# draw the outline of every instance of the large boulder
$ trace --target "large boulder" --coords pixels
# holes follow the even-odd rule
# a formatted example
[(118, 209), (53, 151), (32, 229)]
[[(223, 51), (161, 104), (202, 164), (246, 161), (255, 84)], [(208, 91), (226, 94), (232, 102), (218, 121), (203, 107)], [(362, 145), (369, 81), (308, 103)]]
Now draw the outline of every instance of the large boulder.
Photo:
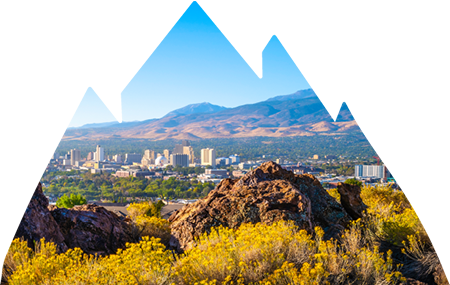
[(131, 225), (114, 213), (100, 206), (90, 204), (85, 205), (76, 206), (71, 209), (59, 208), (53, 206), (49, 207), (51, 215), (56, 221), (60, 228), (66, 244), (69, 248), (73, 248), (77, 247), (82, 249), (85, 253), (92, 254), (103, 255), (115, 253), (120, 248), (124, 248), (126, 243), (134, 241), (131, 229)]
[(22, 238), (27, 241), (29, 247), (34, 248), (34, 242), (43, 238), (56, 244), (59, 252), (63, 252), (70, 248), (80, 247), (85, 253), (92, 254), (97, 254), (101, 255), (114, 253), (120, 248), (124, 248), (126, 243), (135, 241), (132, 234), (132, 229), (127, 220), (122, 218), (100, 206), (89, 204), (90, 205), (76, 206), (71, 209), (59, 208), (55, 206), (49, 206), (48, 200), (43, 193), (41, 184), (39, 183), (31, 199), (16, 233), (14, 238)]
[(172, 231), (170, 246), (175, 249), (182, 250), (189, 248), (193, 243), (194, 239), (205, 232), (209, 232), (212, 227), (221, 225), (231, 228), (236, 228), (243, 223), (262, 223), (269, 224), (281, 220), (291, 220), (300, 228), (312, 232), (315, 226), (321, 226), (325, 232), (325, 238), (336, 236), (341, 232), (351, 219), (342, 206), (323, 189), (319, 181), (313, 176), (308, 174), (298, 175), (284, 169), (279, 165), (273, 162), (266, 162), (240, 179), (225, 179), (205, 198), (186, 206), (173, 214), (169, 219)]
[(362, 218), (365, 209), (366, 211), (367, 207), (363, 202), (360, 196), (361, 190), (360, 186), (357, 185), (353, 185), (345, 183), (338, 183), (337, 187), (340, 197), (341, 204), (350, 216), (354, 219)]
[(49, 204), (48, 200), (43, 193), (41, 183), (39, 183), (28, 205), (14, 238), (22, 238), (27, 241), (29, 247), (34, 249), (34, 243), (39, 241), (42, 237), (47, 241), (54, 242), (57, 246), (59, 252), (67, 251), (67, 246), (64, 241), (64, 238), (58, 225), (47, 208)]

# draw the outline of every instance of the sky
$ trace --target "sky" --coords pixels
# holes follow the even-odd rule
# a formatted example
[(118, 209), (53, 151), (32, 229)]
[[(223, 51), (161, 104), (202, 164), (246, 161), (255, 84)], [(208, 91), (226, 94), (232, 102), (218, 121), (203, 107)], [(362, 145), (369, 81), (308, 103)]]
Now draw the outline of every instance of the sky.
[(220, 106), (231, 107), (263, 101), (271, 97), (290, 94), (302, 89), (334, 87), (342, 37), (342, 2), (86, 2), (53, 2), (0, 2), (0, 36), (5, 44), (0, 45), (0, 92), (3, 107), (0, 116), (0, 127), (73, 127), (91, 123), (144, 120), (161, 117), (171, 111), (194, 103), (209, 102)]

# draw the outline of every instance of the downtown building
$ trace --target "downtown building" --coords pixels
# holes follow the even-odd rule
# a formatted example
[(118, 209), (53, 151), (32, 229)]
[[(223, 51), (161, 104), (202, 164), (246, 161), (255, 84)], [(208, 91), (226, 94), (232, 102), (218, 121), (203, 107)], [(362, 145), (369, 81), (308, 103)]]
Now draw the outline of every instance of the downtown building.
[(104, 148), (99, 145), (97, 145), (96, 150), (96, 152), (94, 154), (94, 160), (98, 162), (104, 161), (105, 160), (104, 153)]
[(81, 151), (76, 149), (72, 149), (70, 152), (70, 164), (72, 165), (76, 165), (76, 162), (80, 162), (81, 160)]
[(213, 167), (213, 169), (216, 165), (216, 151), (213, 149), (207, 148), (201, 150), (201, 165), (205, 166), (209, 165)]
[(175, 167), (178, 166), (184, 167), (188, 167), (189, 165), (189, 156), (186, 154), (174, 154), (170, 155), (170, 164)]
[(385, 165), (355, 165), (355, 177), (373, 177), (382, 179), (386, 179), (392, 176), (390, 174)]

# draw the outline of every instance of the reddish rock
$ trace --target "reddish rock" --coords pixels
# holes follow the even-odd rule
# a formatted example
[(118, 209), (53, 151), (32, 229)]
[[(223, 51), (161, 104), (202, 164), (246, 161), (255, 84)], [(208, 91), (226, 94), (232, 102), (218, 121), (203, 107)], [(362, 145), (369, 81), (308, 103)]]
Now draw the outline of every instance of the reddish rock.
[(363, 202), (360, 196), (361, 190), (359, 185), (353, 185), (345, 183), (338, 183), (337, 189), (340, 195), (341, 204), (350, 216), (354, 219), (362, 218), (363, 211), (367, 209), (367, 206)]
[(90, 205), (76, 206), (72, 209), (59, 208), (53, 205), (49, 206), (48, 201), (43, 193), (41, 184), (39, 183), (32, 198), (31, 199), (16, 233), (15, 238), (21, 237), (28, 242), (29, 247), (34, 248), (34, 241), (38, 241), (43, 237), (48, 241), (56, 243), (60, 252), (63, 252), (70, 248), (80, 247), (85, 253), (92, 254), (108, 254), (115, 253), (118, 248), (124, 248), (126, 242), (134, 242), (131, 232), (131, 225), (113, 213), (100, 206)]
[(273, 162), (266, 162), (240, 179), (225, 179), (205, 198), (186, 206), (175, 213), (168, 219), (171, 223), (172, 235), (170, 242), (170, 246), (178, 250), (188, 249), (195, 238), (205, 232), (209, 232), (212, 227), (221, 225), (231, 228), (236, 228), (243, 223), (261, 223), (270, 224), (279, 220), (292, 220), (298, 226), (311, 232), (316, 225), (324, 229), (326, 238), (336, 236), (351, 219), (341, 205), (323, 189), (319, 181), (313, 176), (308, 174), (302, 175), (296, 175), (289, 171), (284, 170), (281, 166)]
[(126, 243), (134, 241), (131, 232), (131, 226), (126, 222), (115, 214), (100, 206), (89, 204), (88, 205), (76, 206), (70, 209), (51, 207), (51, 214), (58, 224), (66, 243), (69, 248), (73, 248), (77, 247), (82, 249), (85, 253), (102, 255), (115, 253), (120, 248), (124, 248)]
[(14, 238), (22, 238), (27, 241), (30, 248), (34, 248), (34, 242), (36, 242), (43, 238), (47, 241), (52, 241), (57, 245), (60, 252), (67, 250), (67, 246), (64, 242), (64, 238), (58, 225), (50, 213), (47, 207), (49, 206), (48, 200), (43, 193), (41, 183), (39, 183), (28, 205)]

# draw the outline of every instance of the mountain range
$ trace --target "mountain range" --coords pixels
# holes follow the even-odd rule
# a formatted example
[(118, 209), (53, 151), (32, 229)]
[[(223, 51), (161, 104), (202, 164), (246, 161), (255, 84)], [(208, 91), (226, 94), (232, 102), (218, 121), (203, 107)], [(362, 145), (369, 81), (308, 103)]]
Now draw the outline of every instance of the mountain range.
[(343, 104), (336, 121), (334, 121), (312, 89), (306, 89), (287, 95), (277, 96), (264, 101), (252, 104), (248, 104), (232, 108), (227, 108), (207, 103), (193, 104), (170, 112), (162, 118), (142, 121), (128, 122), (120, 124), (115, 122), (85, 125), (81, 127), (68, 129), (64, 135), (63, 140), (121, 138), (144, 138), (152, 140), (175, 139), (192, 139), (266, 136), (271, 137), (327, 135), (346, 134), (352, 132), (361, 132), (346, 104)]

